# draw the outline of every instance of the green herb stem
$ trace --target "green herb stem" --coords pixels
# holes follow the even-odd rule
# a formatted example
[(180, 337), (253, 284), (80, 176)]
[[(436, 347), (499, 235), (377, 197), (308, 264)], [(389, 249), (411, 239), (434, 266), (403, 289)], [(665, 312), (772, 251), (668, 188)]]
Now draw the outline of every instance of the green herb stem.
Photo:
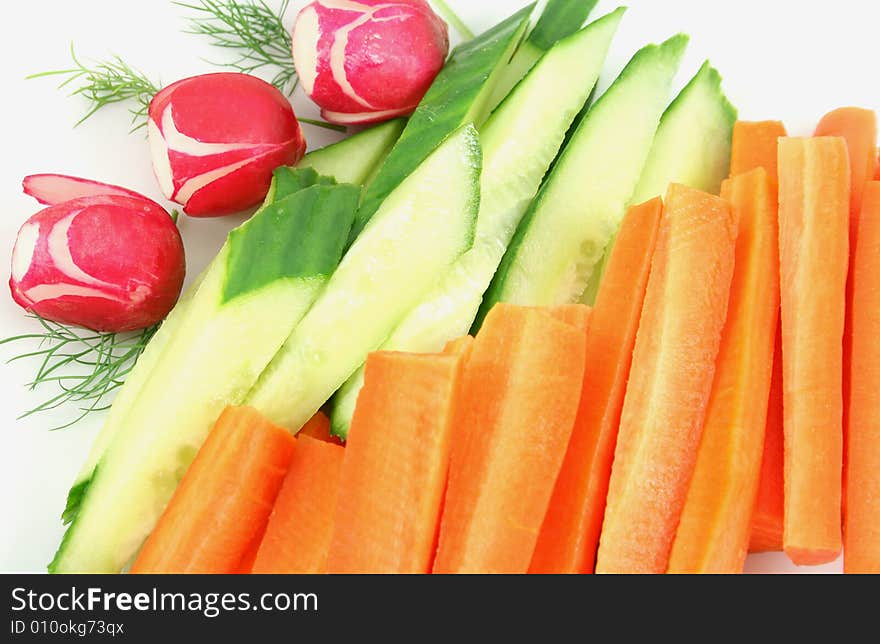
[(433, 3), (441, 15), (459, 34), (464, 41), (470, 41), (475, 37), (473, 32), (467, 26), (444, 0), (433, 0)]
[(80, 403), (79, 414), (68, 422), (52, 429), (61, 429), (71, 426), (92, 412), (106, 409), (110, 405), (104, 404), (108, 396), (121, 386), (158, 327), (154, 327), (130, 333), (102, 333), (71, 327), (47, 320), (37, 315), (29, 315), (39, 322), (42, 328), (41, 332), (24, 334), (0, 340), (0, 345), (37, 341), (39, 347), (14, 356), (8, 362), (37, 358), (39, 362), (35, 374), (27, 386), (31, 391), (43, 386), (54, 386), (58, 391), (42, 402), (18, 417), (23, 418), (59, 407), (68, 403)]
[(95, 62), (89, 66), (79, 60), (71, 43), (70, 52), (74, 66), (68, 69), (56, 70), (27, 75), (27, 79), (55, 76), (66, 77), (58, 88), (73, 86), (72, 96), (82, 96), (90, 102), (91, 107), (75, 125), (81, 124), (103, 107), (116, 103), (134, 101), (134, 106), (129, 110), (132, 115), (132, 132), (146, 126), (149, 103), (160, 88), (137, 69), (131, 67), (118, 56), (113, 56), (108, 60)]

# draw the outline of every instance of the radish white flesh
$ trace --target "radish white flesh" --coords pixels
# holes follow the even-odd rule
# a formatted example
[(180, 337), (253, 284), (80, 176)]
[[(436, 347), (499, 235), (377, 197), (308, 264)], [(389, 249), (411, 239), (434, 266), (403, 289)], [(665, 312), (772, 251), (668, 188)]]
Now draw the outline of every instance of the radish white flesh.
[(424, 0), (315, 0), (306, 6), (297, 17), (292, 37), (294, 62), (305, 91), (321, 108), (323, 117), (329, 121), (342, 124), (373, 123), (413, 112), (445, 62), (449, 47), (447, 26)]
[[(167, 212), (154, 202), (142, 196), (129, 196), (123, 188), (110, 186), (112, 193), (77, 197), (46, 208), (34, 215), (21, 227), (13, 250), (11, 275), (9, 283), (13, 299), (22, 307), (47, 319), (101, 331), (120, 332), (149, 327), (163, 320), (178, 299), (185, 273), (184, 250), (178, 229)], [(80, 186), (88, 190), (98, 190), (99, 183), (64, 179), (59, 184), (39, 182), (35, 185)], [(63, 193), (48, 191), (56, 196)]]
[(187, 214), (198, 217), (220, 216), (245, 210), (261, 202), (268, 191), (274, 168), (283, 165), (294, 165), (305, 154), (306, 144), (292, 108), (284, 96), (275, 88), (261, 80), (245, 74), (220, 73), (202, 75), (182, 80), (160, 91), (152, 100), (149, 111), (148, 134), (155, 175), (165, 197), (182, 205)]

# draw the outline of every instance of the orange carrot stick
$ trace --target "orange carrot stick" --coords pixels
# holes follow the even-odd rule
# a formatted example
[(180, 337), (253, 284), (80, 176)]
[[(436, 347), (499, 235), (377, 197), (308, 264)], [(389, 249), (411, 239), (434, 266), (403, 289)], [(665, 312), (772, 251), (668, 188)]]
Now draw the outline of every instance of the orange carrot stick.
[(779, 307), (779, 281), (777, 204), (775, 192), (766, 171), (760, 168), (728, 180), (722, 186), (722, 196), (730, 205), (738, 227), (734, 270), (727, 316), (716, 366), (716, 370), (695, 468), (670, 556), (668, 573), (741, 573), (747, 556), (753, 510), (759, 482)]
[[(877, 121), (874, 111), (853, 107), (848, 107), (835, 110), (824, 116), (817, 127), (815, 136), (842, 136), (846, 141), (849, 154), (851, 178), (849, 245), (851, 250), (856, 248), (860, 217), (862, 210), (862, 195), (865, 185), (873, 176), (877, 168), (876, 148), (877, 142)], [(846, 446), (851, 382), (853, 343), (852, 328), (854, 253), (851, 253), (846, 291), (846, 312), (843, 343), (843, 420), (844, 442), (844, 469), (847, 453)], [(847, 498), (844, 490), (843, 501)]]
[(449, 341), (444, 348), (443, 353), (451, 355), (460, 355), (464, 356), (465, 362), (471, 350), (474, 340), (473, 336), (466, 335), (459, 338)]
[[(782, 409), (781, 323), (778, 323), (775, 353), (774, 368), (767, 414), (764, 455), (762, 461), (761, 476), (754, 514), (753, 538), (749, 549), (758, 552), (782, 549), (783, 495), (783, 466)], [(774, 196), (778, 190), (778, 138), (788, 136), (784, 126), (780, 121), (738, 122), (734, 128), (731, 176), (745, 173), (757, 168), (764, 168), (773, 186)]]
[(728, 205), (722, 199), (673, 183), (668, 192), (639, 327), (622, 415), (597, 560), (597, 572), (664, 573), (694, 467), (725, 319), (734, 264), (736, 225)]
[(752, 521), (751, 538), (749, 546), (750, 552), (783, 551), (784, 492), (783, 399), (782, 366), (781, 324), (778, 323), (777, 329), (773, 362), (773, 368), (767, 413), (767, 419), (759, 485)]
[(297, 436), (307, 436), (321, 441), (335, 444), (340, 446), (344, 444), (338, 437), (331, 434), (331, 427), (329, 418), (323, 412), (319, 411), (302, 427)]
[(787, 136), (786, 130), (782, 122), (778, 121), (749, 122), (741, 121), (734, 124), (731, 159), (731, 177), (746, 173), (757, 168), (764, 168), (767, 172), (775, 190), (778, 182), (777, 175), (777, 147), (779, 138)]
[(846, 143), (842, 138), (825, 137), (809, 139), (783, 138), (779, 144), (780, 204), (780, 244), (784, 403), (784, 450), (785, 482), (784, 550), (795, 564), (808, 565), (833, 561), (841, 549), (842, 421), (842, 347), (849, 248), (850, 171)]
[(330, 573), (428, 573), (431, 569), (448, 469), (455, 407), (462, 367), (462, 357), (448, 354), (425, 355), (379, 352), (368, 356), (365, 372), (365, 384), (359, 397), (347, 443), (340, 483), (341, 492), (337, 506), (327, 566)]
[(571, 325), (585, 332), (587, 331), (591, 322), (592, 310), (589, 306), (582, 304), (567, 304), (543, 309), (543, 311), (556, 319)]
[(584, 365), (585, 333), (538, 310), (498, 303), (489, 313), (476, 339), (464, 375), (437, 556), (433, 567), (436, 573), (526, 573), (576, 416)]
[(880, 249), (880, 182), (868, 182), (865, 192), (854, 265), (853, 340), (851, 411), (849, 419), (845, 527), (844, 570), (848, 573), (880, 573), (880, 342)]
[(345, 450), (339, 445), (313, 438), (301, 433), (297, 440), (289, 470), (281, 488), (252, 568), (254, 574), (313, 574), (326, 572), (326, 562), (333, 527), (341, 469)]
[(147, 540), (131, 569), (132, 573), (234, 573), (241, 569), (243, 559), (263, 533), (270, 513), (290, 462), (296, 439), (286, 430), (271, 423), (252, 407), (227, 407), (218, 420), (208, 438), (189, 467), (153, 532)]
[(578, 413), (565, 457), (539, 537), (530, 567), (531, 573), (592, 573), (600, 533), (622, 406), (640, 317), (662, 210), (662, 200), (658, 198), (630, 209), (624, 218), (599, 289), (587, 337), (585, 369)]

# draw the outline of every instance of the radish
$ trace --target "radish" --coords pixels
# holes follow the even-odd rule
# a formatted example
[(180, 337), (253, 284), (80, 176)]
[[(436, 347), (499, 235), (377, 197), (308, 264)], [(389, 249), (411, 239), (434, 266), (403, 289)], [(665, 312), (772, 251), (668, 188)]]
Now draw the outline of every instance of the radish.
[(52, 321), (84, 327), (103, 332), (122, 332), (149, 327), (164, 319), (176, 302), (181, 290), (185, 274), (184, 250), (179, 231), (168, 213), (152, 200), (120, 187), (59, 175), (34, 175), (24, 180), (25, 191), (42, 202), (54, 204), (30, 217), (20, 229), (13, 249), (10, 288), (14, 300), (22, 307)]
[(149, 108), (148, 135), (156, 177), (166, 197), (182, 205), (187, 214), (196, 217), (213, 217), (239, 212), (259, 204), (268, 192), (273, 171), (277, 166), (297, 164), (305, 152), (306, 143), (290, 103), (275, 87), (253, 76), (237, 73), (217, 73), (197, 76), (179, 81), (158, 92), (151, 101)]
[(293, 55), (297, 74), (307, 94), (321, 108), (324, 120), (340, 124), (360, 124), (381, 121), (413, 112), (443, 66), (449, 49), (447, 25), (432, 10), (425, 0), (315, 0), (302, 9), (297, 18), (293, 32)]

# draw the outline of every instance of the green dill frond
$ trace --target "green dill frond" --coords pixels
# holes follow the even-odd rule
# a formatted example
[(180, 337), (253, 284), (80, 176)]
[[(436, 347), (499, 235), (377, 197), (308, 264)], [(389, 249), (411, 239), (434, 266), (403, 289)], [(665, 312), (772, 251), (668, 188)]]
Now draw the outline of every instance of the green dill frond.
[(229, 63), (211, 63), (220, 66), (227, 66), (243, 73), (252, 73), (265, 68), (274, 68), (275, 74), (270, 83), (289, 96), (296, 87), (298, 81), (292, 58), (292, 46), (291, 35), (282, 22), (290, 0), (282, 0), (277, 12), (271, 9), (264, 0), (193, 0), (193, 2), (176, 1), (174, 4), (192, 11), (193, 15), (189, 17), (187, 33), (205, 36), (209, 38), (212, 45), (234, 51), (238, 57)]
[(109, 408), (107, 397), (121, 386), (159, 326), (129, 333), (102, 333), (69, 326), (47, 320), (35, 314), (31, 314), (41, 325), (41, 330), (0, 340), (0, 345), (23, 343), (36, 347), (14, 356), (7, 361), (33, 360), (37, 366), (34, 376), (26, 386), (31, 390), (50, 388), (55, 390), (45, 401), (21, 414), (22, 418), (70, 404), (77, 404), (79, 413), (68, 422), (52, 429), (61, 429), (71, 426), (92, 412)]
[(133, 101), (134, 105), (129, 110), (132, 115), (132, 132), (146, 126), (149, 105), (154, 95), (159, 91), (159, 87), (141, 72), (125, 63), (120, 57), (115, 55), (105, 61), (97, 61), (89, 65), (78, 60), (72, 42), (70, 52), (74, 66), (68, 69), (48, 71), (29, 75), (28, 79), (56, 76), (66, 77), (58, 88), (73, 87), (72, 96), (81, 96), (88, 100), (91, 106), (87, 112), (75, 125), (79, 125), (105, 106), (116, 103)]

